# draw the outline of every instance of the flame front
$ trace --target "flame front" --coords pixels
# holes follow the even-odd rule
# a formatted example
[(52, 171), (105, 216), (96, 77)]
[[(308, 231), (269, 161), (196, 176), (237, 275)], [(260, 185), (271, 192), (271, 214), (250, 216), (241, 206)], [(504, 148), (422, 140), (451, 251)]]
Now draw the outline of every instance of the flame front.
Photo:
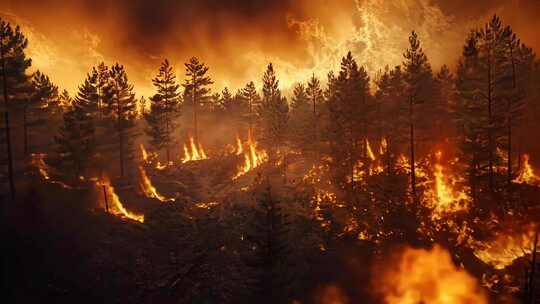
[(523, 157), (523, 164), (518, 176), (514, 179), (514, 182), (518, 183), (522, 183), (532, 185), (539, 185), (540, 187), (540, 176), (536, 175), (531, 165), (530, 164), (530, 158), (528, 154), (524, 154)]
[(146, 162), (148, 161), (148, 154), (143, 144), (141, 142), (140, 147), (141, 153), (143, 161)]
[[(244, 157), (244, 164), (240, 166), (237, 174), (233, 178), (234, 180), (259, 166), (267, 160), (267, 153), (263, 150), (257, 150), (257, 143), (253, 141), (252, 137), (250, 132), (248, 132), (248, 138), (246, 143), (247, 149), (236, 150), (238, 155), (238, 151), (243, 151)], [(242, 146), (241, 141), (239, 146)]]
[(166, 198), (158, 193), (156, 188), (153, 185), (145, 170), (142, 166), (139, 166), (140, 180), (139, 184), (140, 188), (145, 195), (145, 197), (158, 199), (159, 201), (164, 202), (168, 201), (170, 200)]
[(114, 188), (108, 179), (105, 178), (97, 182), (97, 185), (101, 187), (105, 187), (105, 191), (110, 207), (115, 215), (119, 215), (139, 222), (144, 224), (144, 215), (135, 214), (127, 210), (123, 205), (119, 197), (116, 193)]
[(189, 141), (189, 145), (185, 144), (183, 148), (184, 152), (184, 156), (181, 163), (185, 163), (191, 161), (203, 160), (208, 158), (201, 144), (199, 143), (195, 143), (194, 137), (190, 136)]
[(436, 245), (431, 250), (407, 248), (393, 261), (391, 261), (386, 265), (382, 275), (374, 285), (376, 292), (383, 297), (383, 303), (390, 304), (414, 304), (419, 303), (442, 304), (464, 304), (473, 303), (480, 304), (487, 303), (486, 297), (475, 278), (454, 264), (450, 255), (446, 250)]

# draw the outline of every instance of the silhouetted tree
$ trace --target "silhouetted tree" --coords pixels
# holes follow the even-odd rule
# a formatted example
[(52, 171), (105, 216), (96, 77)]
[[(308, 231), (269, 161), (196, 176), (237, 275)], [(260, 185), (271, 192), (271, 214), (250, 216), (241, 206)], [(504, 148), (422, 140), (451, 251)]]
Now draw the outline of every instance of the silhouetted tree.
[(180, 98), (179, 86), (176, 82), (176, 78), (173, 71), (173, 68), (166, 59), (160, 67), (157, 77), (153, 79), (153, 83), (157, 90), (156, 94), (150, 98), (150, 112), (144, 116), (148, 124), (148, 128), (146, 132), (150, 137), (150, 142), (156, 151), (166, 149), (167, 163), (170, 163), (170, 148), (172, 143), (174, 143), (173, 132), (176, 128), (176, 124), (175, 120), (178, 116), (179, 112)]
[(205, 64), (199, 61), (196, 57), (192, 57), (188, 63), (185, 63), (186, 75), (187, 77), (183, 85), (184, 89), (183, 99), (186, 104), (190, 104), (193, 108), (193, 135), (196, 142), (199, 142), (199, 131), (198, 122), (199, 108), (208, 102), (210, 97), (210, 90), (209, 85), (213, 84), (213, 82), (209, 76), (207, 76), (208, 68)]
[(415, 113), (416, 106), (426, 102), (433, 84), (431, 67), (429, 63), (428, 59), (420, 45), (420, 41), (417, 34), (413, 31), (409, 38), (409, 47), (403, 55), (405, 59), (403, 63), (404, 70), (405, 92), (407, 97), (408, 115), (409, 139), (410, 176), (410, 184), (412, 197), (415, 201), (417, 197), (416, 170), (415, 139), (415, 130), (418, 119), (418, 113)]
[(241, 91), (240, 97), (247, 102), (248, 106), (247, 120), (248, 126), (248, 132), (253, 135), (253, 128), (256, 117), (256, 113), (255, 109), (260, 105), (261, 98), (257, 92), (255, 85), (251, 80)]
[(53, 123), (54, 117), (63, 114), (59, 104), (58, 91), (58, 87), (51, 82), (48, 76), (42, 73), (38, 70), (32, 77), (31, 82), (34, 91), (32, 95), (23, 105), (23, 121), (24, 143), (24, 152), (28, 154), (30, 146), (30, 136), (32, 133), (31, 129), (41, 129), (44, 127), (50, 127)]
[(12, 200), (15, 200), (15, 190), (13, 158), (12, 154), (13, 150), (11, 139), (11, 133), (10, 112), (14, 111), (14, 106), (28, 98), (28, 77), (25, 72), (31, 66), (31, 60), (27, 58), (25, 52), (28, 42), (18, 26), (14, 28), (4, 20), (0, 19), (0, 61), (2, 72), (2, 78), (1, 87), (3, 103), (4, 119), (4, 128), (3, 130), (6, 155), (8, 181)]

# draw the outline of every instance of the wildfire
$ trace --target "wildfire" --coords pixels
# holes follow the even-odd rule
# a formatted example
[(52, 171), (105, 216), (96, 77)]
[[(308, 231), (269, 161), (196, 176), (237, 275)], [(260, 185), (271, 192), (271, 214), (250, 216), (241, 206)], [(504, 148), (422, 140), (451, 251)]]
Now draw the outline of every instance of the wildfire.
[(458, 191), (455, 189), (459, 179), (445, 170), (441, 163), (441, 158), (442, 154), (440, 151), (436, 153), (436, 163), (434, 164), (434, 168), (433, 177), (434, 175), (433, 187), (430, 194), (430, 204), (434, 211), (433, 217), (440, 218), (443, 214), (455, 212), (466, 209), (468, 200), (467, 194), (463, 191)]
[(236, 138), (236, 142), (237, 146), (236, 151), (236, 155), (241, 155), (245, 152), (243, 150), (243, 145), (241, 140), (239, 136), (237, 134)]
[(99, 186), (105, 188), (105, 193), (108, 204), (109, 202), (109, 207), (115, 215), (119, 215), (139, 222), (144, 224), (144, 215), (135, 214), (127, 210), (123, 205), (119, 197), (116, 193), (114, 188), (106, 177), (105, 178), (95, 184)]
[(182, 159), (182, 163), (185, 163), (191, 161), (203, 160), (208, 158), (201, 144), (199, 143), (195, 143), (194, 137), (190, 136), (189, 141), (189, 145), (185, 144), (184, 145), (183, 150), (184, 148), (184, 158)]
[(140, 180), (139, 184), (140, 188), (145, 195), (145, 196), (149, 198), (153, 198), (157, 199), (162, 202), (170, 201), (170, 199), (168, 199), (158, 193), (156, 188), (152, 185), (152, 183), (145, 170), (142, 166), (139, 166)]
[(530, 164), (530, 158), (528, 154), (524, 154), (523, 157), (523, 164), (518, 176), (514, 179), (514, 182), (519, 183), (523, 183), (533, 185), (539, 185), (540, 187), (540, 176), (536, 175), (531, 165)]
[[(252, 137), (250, 132), (248, 132), (248, 138), (246, 143), (247, 149), (242, 149), (244, 156), (244, 164), (240, 166), (237, 174), (233, 178), (234, 180), (250, 171), (259, 166), (267, 160), (267, 153), (263, 150), (257, 150), (257, 143), (253, 141)], [(240, 146), (242, 146), (241, 143), (240, 141)], [(236, 153), (238, 154), (239, 149)]]
[(146, 162), (148, 161), (148, 154), (143, 144), (141, 142), (140, 147), (141, 153), (143, 161)]
[(384, 155), (388, 150), (388, 144), (386, 138), (383, 137), (379, 146), (379, 153), (380, 155)]
[(503, 269), (513, 263), (517, 259), (531, 253), (534, 244), (535, 235), (537, 232), (537, 224), (530, 224), (524, 226), (523, 230), (517, 231), (512, 230), (496, 233), (494, 239), (483, 242), (477, 242), (471, 246), (477, 248), (474, 252), (475, 256), (497, 269)]
[(478, 285), (477, 280), (465, 271), (454, 264), (448, 251), (436, 245), (431, 250), (407, 248), (392, 262), (384, 267), (382, 277), (374, 285), (377, 293), (383, 296), (384, 303), (391, 304), (414, 304), (419, 303), (442, 304), (453, 303), (451, 304), (488, 303), (483, 291)]

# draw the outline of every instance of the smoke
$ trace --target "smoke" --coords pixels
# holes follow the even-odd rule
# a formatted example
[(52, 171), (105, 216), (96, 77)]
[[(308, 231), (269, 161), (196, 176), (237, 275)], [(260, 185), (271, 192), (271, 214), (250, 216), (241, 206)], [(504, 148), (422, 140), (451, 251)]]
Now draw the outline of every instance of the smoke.
[(303, 81), (313, 74), (323, 78), (329, 70), (338, 69), (341, 58), (349, 49), (372, 75), (385, 66), (400, 64), (409, 33), (416, 30), (433, 65), (437, 67), (444, 63), (454, 66), (468, 29), (481, 25), (492, 14), (496, 12), (502, 15), (504, 21), (511, 24), (524, 41), (536, 48), (540, 42), (534, 30), (538, 25), (539, 2), (534, 0), (459, 1), (443, 0), (344, 0), (338, 1), (320, 0), (302, 1), (282, 0), (274, 1), (206, 0), (202, 1), (84, 0), (72, 1), (50, 0), (4, 1), (0, 4), (2, 15), (20, 22), (30, 39), (29, 53), (34, 59), (34, 67), (47, 73), (59, 84), (73, 93), (92, 65), (102, 60), (110, 64), (117, 61), (125, 65), (139, 95), (148, 95), (152, 93), (151, 81), (162, 59), (167, 58), (175, 65), (179, 79), (183, 78), (183, 64), (190, 56), (198, 56), (210, 66), (210, 74), (215, 81), (215, 89), (220, 90), (224, 85), (236, 90), (250, 80), (259, 81), (269, 60), (274, 62), (283, 88), (291, 87), (296, 81)]

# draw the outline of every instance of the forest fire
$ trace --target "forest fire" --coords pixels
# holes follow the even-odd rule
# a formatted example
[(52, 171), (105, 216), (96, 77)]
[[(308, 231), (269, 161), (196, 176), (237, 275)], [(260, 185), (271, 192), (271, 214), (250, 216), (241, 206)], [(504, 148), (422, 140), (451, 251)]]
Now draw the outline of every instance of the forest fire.
[(426, 303), (443, 304), (447, 303), (458, 304), (467, 304), (471, 303), (482, 304), (488, 303), (485, 294), (479, 286), (477, 280), (465, 271), (454, 264), (448, 251), (436, 245), (431, 250), (422, 249), (406, 248), (389, 263), (383, 267), (382, 277), (373, 281), (373, 286), (378, 294), (380, 294), (385, 304), (407, 304)]
[(257, 143), (253, 141), (252, 137), (250, 132), (248, 132), (248, 137), (245, 145), (246, 149), (239, 139), (237, 141), (238, 147), (237, 152), (237, 156), (243, 153), (244, 157), (244, 163), (239, 167), (237, 172), (233, 179), (236, 179), (259, 166), (267, 160), (267, 155), (265, 151), (257, 149)]
[(153, 198), (163, 202), (171, 201), (171, 199), (169, 199), (159, 194), (156, 188), (154, 187), (143, 166), (139, 166), (139, 170), (140, 178), (139, 185), (142, 192), (149, 198)]
[(514, 179), (514, 182), (519, 183), (521, 183), (533, 185), (540, 185), (540, 176), (536, 175), (530, 163), (530, 158), (528, 154), (524, 154), (523, 156), (523, 160), (522, 167), (520, 171), (518, 176)]
[[(540, 297), (540, 261), (537, 243), (540, 214), (540, 176), (534, 157), (540, 154), (540, 144), (531, 136), (540, 130), (540, 63), (537, 53), (536, 27), (520, 21), (540, 12), (538, 0), (461, 1), (441, 0), (372, 0), (180, 1), (30, 0), (0, 3), (0, 192), (7, 259), (6, 303), (69, 302), (114, 300), (119, 303), (202, 303), (439, 304), (536, 303)], [(487, 19), (486, 12), (499, 12)]]
[(129, 211), (124, 207), (119, 197), (115, 191), (115, 188), (111, 184), (109, 178), (103, 178), (95, 183), (98, 187), (98, 193), (100, 193), (101, 189), (104, 189), (103, 205), (107, 205), (109, 209), (112, 213), (116, 215), (125, 217), (132, 220), (142, 223), (144, 223), (144, 215), (137, 214)]
[(201, 144), (199, 143), (195, 143), (194, 137), (190, 136), (189, 139), (189, 144), (184, 144), (183, 148), (184, 154), (182, 161), (182, 163), (184, 163), (192, 161), (204, 160), (208, 158)]

